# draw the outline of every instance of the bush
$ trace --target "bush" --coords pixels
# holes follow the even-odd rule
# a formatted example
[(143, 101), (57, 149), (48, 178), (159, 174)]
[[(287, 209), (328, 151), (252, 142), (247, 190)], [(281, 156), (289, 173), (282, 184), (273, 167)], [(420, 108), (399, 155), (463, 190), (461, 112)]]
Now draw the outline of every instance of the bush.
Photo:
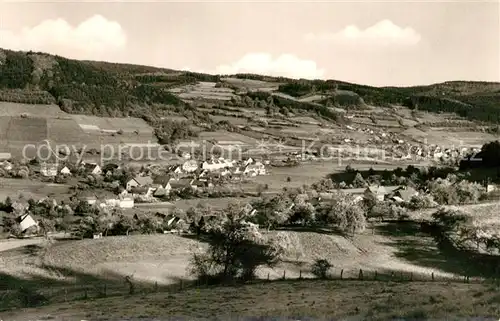
[(205, 253), (193, 255), (192, 261), (189, 267), (189, 271), (199, 279), (210, 280), (220, 282), (232, 282), (238, 280), (245, 281), (254, 278), (257, 267), (261, 265), (273, 266), (279, 259), (283, 250), (279, 244), (275, 244), (263, 238), (258, 229), (257, 225), (247, 222), (248, 216), (238, 206), (230, 205), (212, 221), (204, 225), (203, 228), (207, 236), (209, 247)]
[(408, 204), (408, 208), (412, 210), (424, 209), (433, 207), (437, 204), (436, 203), (430, 194), (420, 194), (416, 195), (411, 198), (409, 203)]
[(312, 268), (311, 272), (317, 277), (323, 279), (327, 279), (328, 277), (328, 273), (332, 266), (332, 265), (328, 260), (324, 259), (316, 259), (313, 265), (312, 264)]

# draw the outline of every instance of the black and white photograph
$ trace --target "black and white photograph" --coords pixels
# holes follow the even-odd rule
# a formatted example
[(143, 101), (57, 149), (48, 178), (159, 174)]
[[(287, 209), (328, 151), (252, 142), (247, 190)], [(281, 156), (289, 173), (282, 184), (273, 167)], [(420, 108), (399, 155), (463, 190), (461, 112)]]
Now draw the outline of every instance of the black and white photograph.
[(279, 320), (300, 321), (325, 320), (500, 320), (500, 0), (313, 0), (237, 1), (99, 0), (0, 0), (0, 321), (42, 321)]

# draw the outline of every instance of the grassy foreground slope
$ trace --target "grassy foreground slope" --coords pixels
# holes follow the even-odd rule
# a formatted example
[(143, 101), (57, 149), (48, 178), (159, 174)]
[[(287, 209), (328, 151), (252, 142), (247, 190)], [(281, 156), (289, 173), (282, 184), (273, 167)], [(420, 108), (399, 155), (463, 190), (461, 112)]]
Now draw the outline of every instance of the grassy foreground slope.
[(496, 287), (476, 284), (417, 283), (394, 283), (371, 281), (335, 281), (303, 280), (301, 281), (281, 281), (246, 285), (235, 287), (218, 287), (198, 289), (189, 289), (175, 293), (160, 293), (122, 297), (113, 297), (84, 301), (76, 301), (33, 309), (21, 310), (0, 314), (2, 320), (39, 320), (43, 318), (56, 321), (85, 320), (131, 320), (135, 318), (166, 318), (189, 317), (189, 319), (208, 319), (237, 320), (246, 317), (283, 317), (329, 319), (345, 318), (349, 320), (390, 320), (400, 317), (410, 320), (423, 320), (427, 319), (450, 320), (460, 317), (482, 317), (486, 319), (496, 320), (500, 312), (500, 295)]

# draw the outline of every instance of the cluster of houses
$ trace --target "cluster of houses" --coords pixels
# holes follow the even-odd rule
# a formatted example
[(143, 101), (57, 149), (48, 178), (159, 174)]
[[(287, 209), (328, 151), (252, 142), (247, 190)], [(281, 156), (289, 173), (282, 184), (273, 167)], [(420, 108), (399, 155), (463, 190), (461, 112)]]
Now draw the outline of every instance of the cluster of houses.
[(49, 163), (45, 162), (40, 165), (40, 174), (45, 177), (56, 177), (57, 175), (61, 175), (68, 176), (73, 175), (75, 170), (80, 170), (89, 175), (102, 175), (104, 171), (102, 167), (96, 163), (91, 163), (81, 162), (77, 168), (72, 170), (68, 166), (62, 165), (62, 166), (56, 163)]
[(241, 181), (245, 177), (253, 177), (261, 175), (266, 175), (267, 171), (265, 163), (249, 158), (243, 161), (227, 160), (221, 158), (205, 161), (200, 164), (193, 160), (187, 160), (181, 165), (174, 165), (166, 168), (166, 174), (160, 175), (153, 177), (149, 175), (143, 176), (139, 175), (126, 182), (125, 190), (120, 195), (133, 195), (133, 199), (139, 199), (142, 201), (147, 201), (153, 198), (159, 198), (167, 196), (173, 191), (181, 191), (185, 190), (196, 191), (204, 191), (208, 189), (213, 188), (218, 180), (224, 177), (233, 182)]
[[(393, 201), (397, 203), (410, 202), (412, 197), (420, 195), (418, 191), (412, 187), (408, 186), (391, 186), (371, 185), (365, 188), (358, 188), (352, 189), (342, 190), (343, 192), (355, 195), (355, 201), (357, 202), (362, 200), (366, 198), (372, 198), (377, 200), (381, 202), (389, 200)], [(323, 199), (324, 200), (331, 198), (334, 193), (324, 192), (318, 195), (319, 200)]]

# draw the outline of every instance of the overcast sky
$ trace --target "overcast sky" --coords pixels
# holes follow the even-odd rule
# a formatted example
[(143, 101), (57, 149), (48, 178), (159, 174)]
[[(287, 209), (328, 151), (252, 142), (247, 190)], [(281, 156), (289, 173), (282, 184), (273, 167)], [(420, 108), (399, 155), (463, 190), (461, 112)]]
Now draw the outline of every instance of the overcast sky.
[(419, 85), (451, 80), (471, 80), (500, 81), (500, 7), (498, 1), (440, 2), (366, 2), (352, 1), (324, 3), (304, 2), (276, 2), (272, 3), (226, 2), (171, 3), (165, 2), (121, 3), (116, 1), (104, 3), (64, 3), (4, 2), (0, 1), (0, 47), (12, 49), (45, 51), (72, 58), (125, 62), (212, 73), (226, 73), (247, 72), (303, 78), (335, 79), (373, 85)]

